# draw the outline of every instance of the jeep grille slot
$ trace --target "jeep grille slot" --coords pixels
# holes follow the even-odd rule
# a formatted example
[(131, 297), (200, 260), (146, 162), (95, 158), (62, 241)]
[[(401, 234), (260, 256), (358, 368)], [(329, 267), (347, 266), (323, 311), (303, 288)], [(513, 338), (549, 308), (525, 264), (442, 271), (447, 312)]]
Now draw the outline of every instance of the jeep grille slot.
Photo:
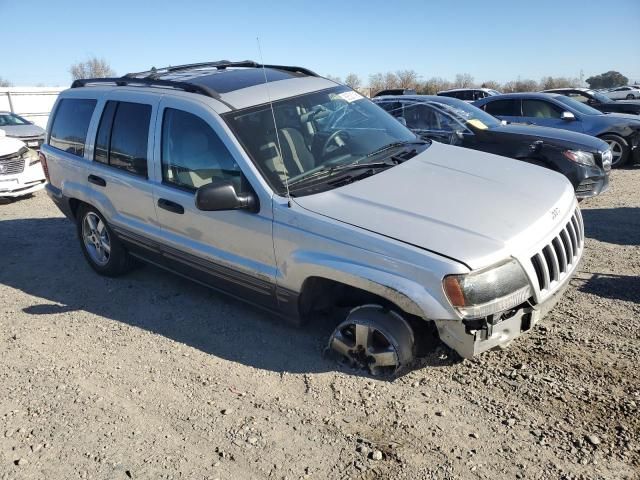
[(553, 240), (533, 256), (531, 260), (537, 279), (539, 288), (541, 292), (551, 291), (572, 272), (580, 259), (584, 244), (584, 228), (580, 211), (577, 207), (570, 220)]

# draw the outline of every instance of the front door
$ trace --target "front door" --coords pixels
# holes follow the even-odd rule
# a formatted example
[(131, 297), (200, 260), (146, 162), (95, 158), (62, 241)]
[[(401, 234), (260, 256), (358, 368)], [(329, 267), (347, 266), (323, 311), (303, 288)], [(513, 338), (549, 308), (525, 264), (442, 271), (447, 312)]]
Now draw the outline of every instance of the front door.
[(239, 165), (243, 160), (240, 153), (228, 139), (221, 119), (208, 107), (198, 102), (167, 96), (161, 102), (156, 123), (156, 176), (154, 196), (158, 218), (163, 232), (163, 261), (176, 271), (184, 273), (207, 284), (261, 305), (275, 306), (275, 265), (272, 235), (272, 214), (270, 197), (260, 198), (260, 209), (256, 214), (245, 210), (215, 211), (201, 211), (195, 207), (195, 194), (198, 188), (215, 180), (232, 180), (237, 191), (253, 190)]

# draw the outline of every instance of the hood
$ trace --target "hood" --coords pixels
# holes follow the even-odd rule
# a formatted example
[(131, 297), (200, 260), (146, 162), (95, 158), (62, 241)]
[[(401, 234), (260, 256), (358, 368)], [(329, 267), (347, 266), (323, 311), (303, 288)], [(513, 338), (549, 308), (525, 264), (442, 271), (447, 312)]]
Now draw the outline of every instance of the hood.
[[(440, 254), (463, 263), (472, 269), (482, 268), (519, 254), (531, 255), (532, 246), (567, 218), (575, 201), (573, 188), (564, 176), (550, 170), (503, 157), (434, 142), (427, 150), (402, 164), (352, 184), (309, 196), (293, 198), (298, 205), (313, 212)], [(553, 219), (552, 210), (558, 218)]]
[[(640, 107), (640, 100), (617, 100), (610, 102), (614, 104), (631, 105), (635, 105)], [(607, 105), (611, 104), (609, 103), (605, 104)]]
[(604, 113), (601, 115), (595, 115), (591, 116), (606, 121), (611, 124), (632, 124), (635, 128), (640, 127), (640, 118), (638, 115), (634, 114), (612, 112), (610, 113)]
[(18, 138), (23, 137), (33, 137), (37, 136), (44, 135), (45, 130), (40, 127), (36, 125), (13, 125), (9, 126), (2, 126), (1, 128), (5, 131), (7, 136), (12, 137)]
[(490, 129), (492, 132), (527, 136), (534, 139), (548, 140), (579, 145), (586, 148), (590, 151), (599, 151), (606, 150), (607, 146), (606, 142), (592, 136), (568, 130), (530, 125), (512, 124), (506, 124)]
[(0, 136), (0, 157), (15, 154), (22, 149), (26, 147), (25, 143), (19, 140), (12, 138), (4, 137)]

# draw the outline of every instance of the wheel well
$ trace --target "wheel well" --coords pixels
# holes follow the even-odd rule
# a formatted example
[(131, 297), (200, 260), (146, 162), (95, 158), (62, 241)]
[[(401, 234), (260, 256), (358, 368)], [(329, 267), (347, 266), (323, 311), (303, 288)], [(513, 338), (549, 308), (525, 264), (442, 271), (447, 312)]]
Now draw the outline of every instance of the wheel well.
[(77, 218), (77, 213), (80, 206), (81, 205), (85, 203), (75, 198), (70, 198), (69, 201), (69, 206), (74, 218)]
[(395, 304), (381, 296), (356, 287), (333, 280), (320, 277), (309, 277), (304, 281), (298, 303), (300, 316), (303, 320), (308, 318), (317, 313), (329, 313), (336, 310), (349, 310), (357, 306), (365, 304), (377, 304), (394, 310), (404, 315), (409, 315)]

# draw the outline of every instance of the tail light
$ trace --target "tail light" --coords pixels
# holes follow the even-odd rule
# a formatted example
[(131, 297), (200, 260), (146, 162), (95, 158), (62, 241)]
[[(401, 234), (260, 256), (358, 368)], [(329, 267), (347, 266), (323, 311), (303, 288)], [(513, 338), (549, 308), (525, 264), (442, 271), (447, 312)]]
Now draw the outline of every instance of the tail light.
[(42, 151), (38, 151), (38, 156), (42, 165), (43, 170), (47, 181), (50, 182), (50, 180), (46, 157)]

